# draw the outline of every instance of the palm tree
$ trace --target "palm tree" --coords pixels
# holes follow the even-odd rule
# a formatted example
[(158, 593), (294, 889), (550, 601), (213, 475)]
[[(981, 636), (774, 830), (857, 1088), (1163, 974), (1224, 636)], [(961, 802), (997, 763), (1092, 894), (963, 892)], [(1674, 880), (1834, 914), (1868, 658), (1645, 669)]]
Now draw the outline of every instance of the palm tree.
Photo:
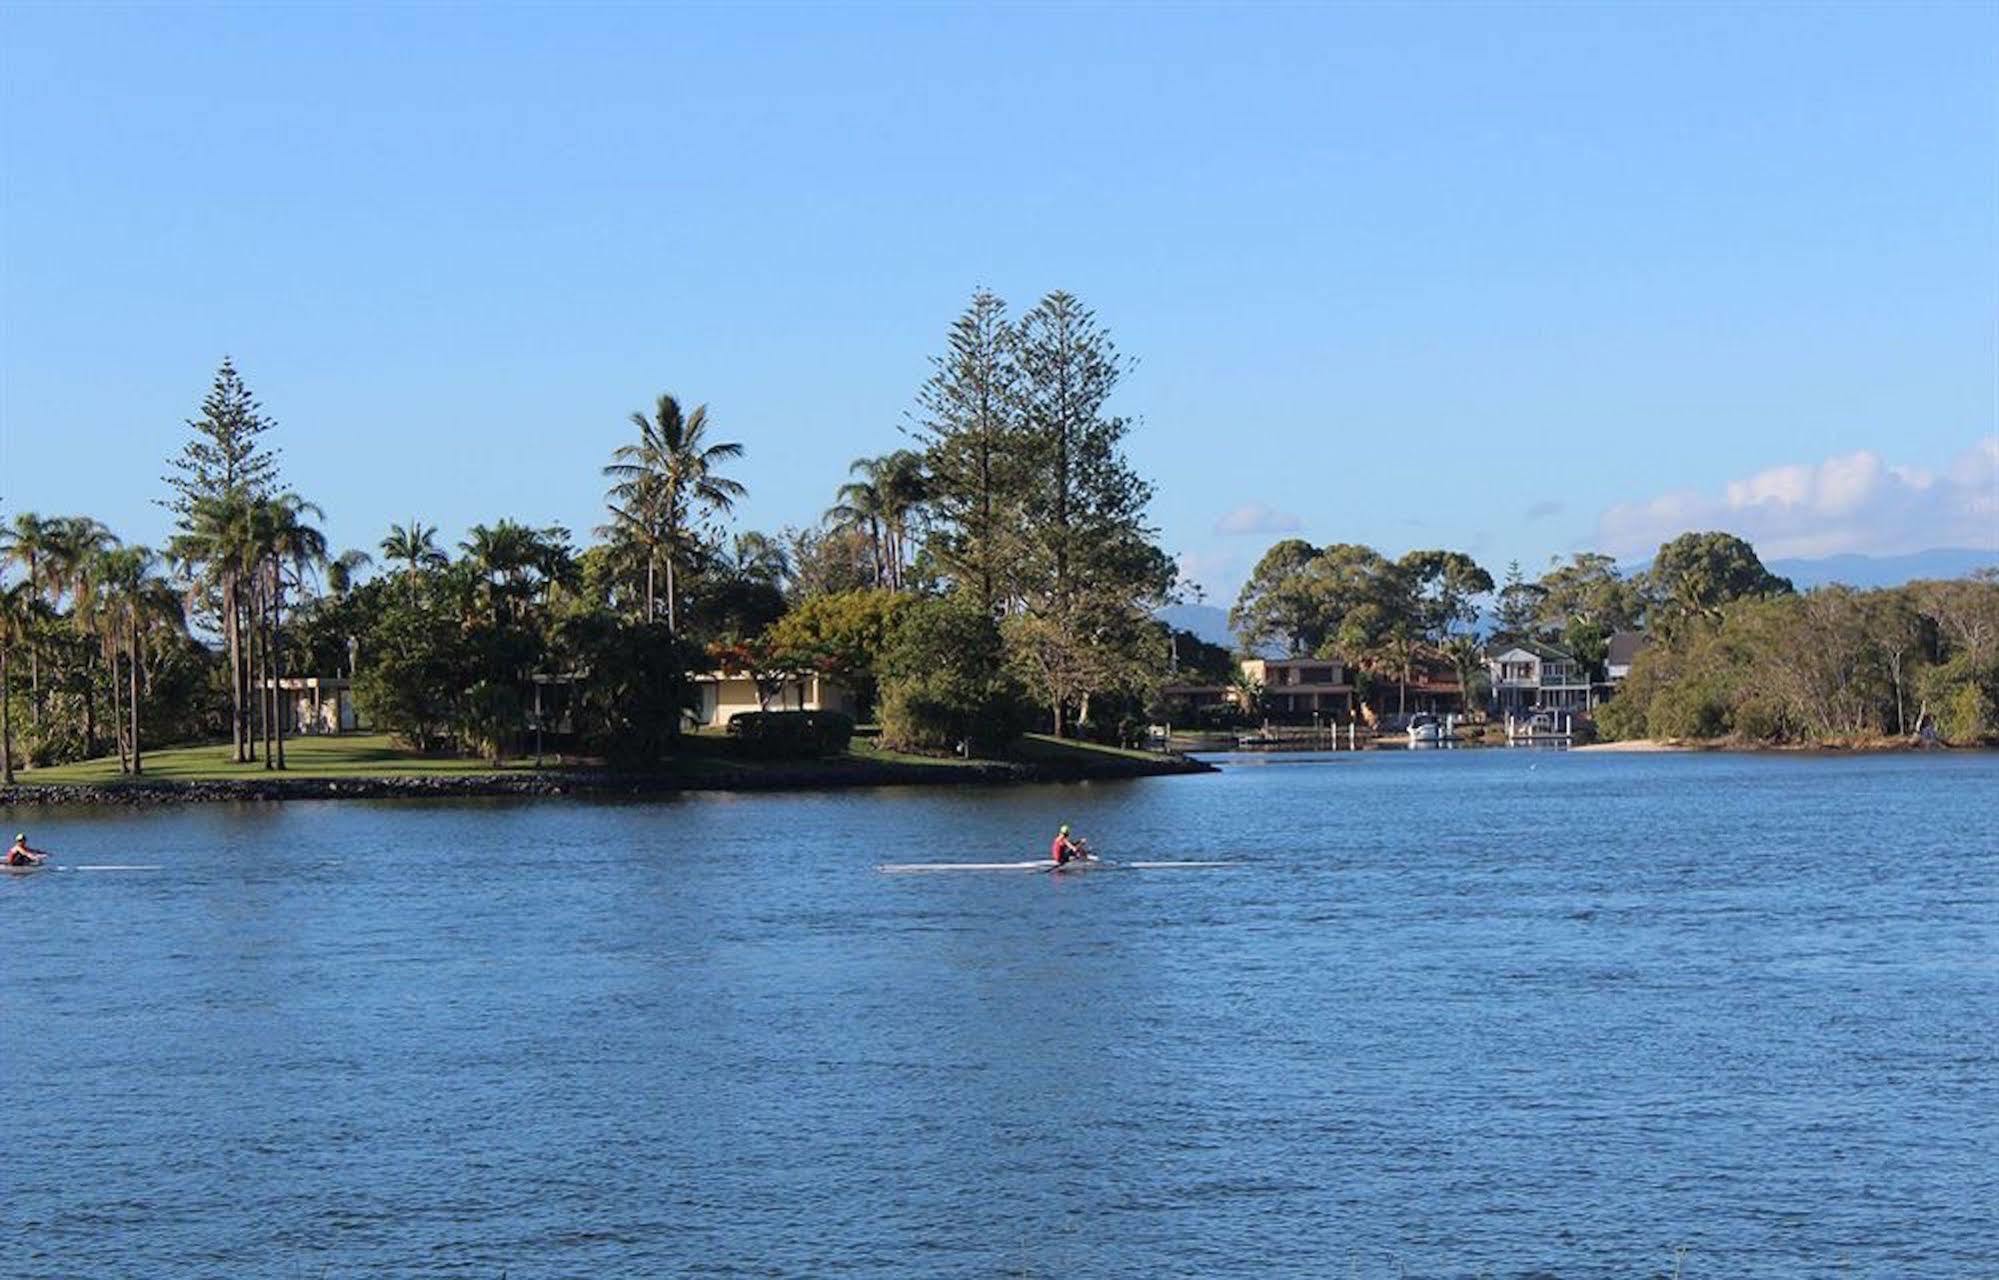
[(877, 585), (899, 590), (903, 588), (908, 538), (913, 521), (929, 495), (930, 485), (922, 456), (910, 450), (899, 450), (881, 457), (856, 459), (848, 470), (860, 478), (842, 485), (826, 517), (839, 528), (867, 531), (875, 550)]
[(402, 562), (407, 572), (439, 568), (448, 563), (448, 558), (435, 542), (437, 529), (413, 518), (407, 525), (392, 525), (388, 536), (381, 541), (380, 548), (385, 559), (392, 563)]
[[(119, 545), (119, 539), (95, 519), (83, 515), (55, 519), (56, 532), (46, 553), (49, 567), (44, 572), (50, 584), (52, 606), (66, 593), (72, 601), (73, 626), (78, 620), (76, 614), (88, 614), (85, 605), (89, 589), (91, 567), (97, 555)], [(96, 712), (93, 680), (85, 678), (82, 689), (85, 715), (84, 750), (86, 755), (94, 754), (96, 746)], [(86, 662), (91, 661), (90, 650), (85, 649)]]
[(219, 597), (219, 609), (230, 668), (232, 759), (245, 764), (255, 757), (250, 727), (249, 696), (251, 684), (245, 585), (253, 578), (256, 555), (253, 533), (253, 503), (243, 494), (234, 492), (197, 500), (188, 513), (186, 530), (171, 541), (168, 552), (188, 584), (191, 599), (203, 597), (212, 589)]
[(779, 541), (761, 532), (751, 531), (736, 535), (722, 555), (727, 569), (733, 577), (780, 587), (791, 573), (790, 555)]
[[(836, 496), (836, 505), (828, 510), (825, 519), (837, 530), (863, 533), (868, 537), (871, 550), (874, 586), (880, 588), (886, 584), (888, 577), (888, 556), (885, 533), (887, 514), (887, 498), (880, 488), (868, 480), (842, 484)], [(853, 465), (857, 469), (870, 460), (862, 459)]]
[(474, 525), (461, 547), (469, 561), (480, 571), (494, 624), (521, 620), (526, 603), (539, 591), (546, 604), (556, 584), (573, 581), (576, 569), (567, 529), (559, 526), (536, 529), (505, 518), (492, 526)]
[(10, 660), (12, 649), (26, 639), (30, 633), (33, 596), (31, 584), (24, 582), (0, 588), (0, 784), (11, 786), (15, 781), (12, 746)]
[(748, 490), (740, 483), (717, 473), (718, 464), (743, 456), (743, 445), (733, 442), (707, 444), (708, 410), (704, 404), (685, 415), (673, 395), (659, 395), (652, 418), (635, 411), (630, 420), (639, 430), (639, 441), (619, 447), (602, 473), (615, 481), (606, 496), (616, 527), (626, 529), (645, 549), (647, 620), (656, 617), (655, 565), (663, 559), (666, 572), (666, 601), (668, 629), (677, 631), (676, 559), (685, 552), (690, 526), (705, 513), (727, 513)]
[(326, 586), (338, 598), (343, 598), (352, 590), (356, 573), (373, 565), (373, 558), (367, 553), (358, 549), (348, 549), (329, 560), (326, 566)]
[[(44, 590), (43, 568), (50, 563), (50, 552), (60, 532), (59, 522), (43, 518), (31, 512), (17, 514), (11, 525), (0, 530), (0, 560), (21, 565), (25, 575), (24, 589), (31, 598)], [(42, 713), (42, 699), (38, 647), (33, 634), (31, 617), (24, 624), (23, 641), (28, 647), (31, 683), (31, 722), (38, 730)]]
[[(137, 775), (143, 772), (140, 720), (142, 693), (143, 637), (168, 628), (180, 630), (184, 620), (177, 596), (158, 575), (159, 558), (147, 547), (134, 546), (103, 550), (92, 562), (86, 595), (78, 602), (78, 611), (89, 619), (98, 634), (110, 673), (121, 770)], [(124, 708), (120, 714), (121, 659)]]
[(315, 505), (289, 492), (258, 502), (253, 523), (263, 563), (262, 581), (265, 608), (264, 687), (268, 692), (265, 732), (267, 747), (265, 768), (286, 769), (280, 681), (285, 677), (282, 631), (286, 587), (290, 585), (302, 585), (309, 570), (325, 561), (328, 544), (322, 532), (302, 519), (307, 514), (323, 520), (323, 512)]
[(1477, 707), (1483, 706), (1484, 700), (1477, 688), (1485, 676), (1482, 646), (1474, 635), (1458, 634), (1447, 639), (1442, 650), (1458, 677), (1462, 691), (1465, 711), (1469, 715)]

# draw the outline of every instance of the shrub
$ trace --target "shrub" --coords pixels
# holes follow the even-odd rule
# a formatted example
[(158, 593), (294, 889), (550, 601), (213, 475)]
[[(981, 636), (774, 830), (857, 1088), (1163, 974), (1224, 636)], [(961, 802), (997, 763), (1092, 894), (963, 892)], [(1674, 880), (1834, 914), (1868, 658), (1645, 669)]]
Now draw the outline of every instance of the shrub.
[(741, 712), (730, 717), (726, 732), (744, 754), (766, 759), (802, 759), (838, 754), (847, 750), (855, 728), (853, 718), (841, 713), (822, 711), (777, 711), (773, 712)]
[(1030, 714), (1019, 685), (1004, 669), (1002, 644), (997, 625), (977, 609), (957, 600), (940, 599), (915, 602), (901, 614), (881, 658), (884, 681), (879, 715), (884, 745), (893, 749), (926, 752), (955, 751), (961, 743), (982, 755), (1003, 749), (1023, 732)]

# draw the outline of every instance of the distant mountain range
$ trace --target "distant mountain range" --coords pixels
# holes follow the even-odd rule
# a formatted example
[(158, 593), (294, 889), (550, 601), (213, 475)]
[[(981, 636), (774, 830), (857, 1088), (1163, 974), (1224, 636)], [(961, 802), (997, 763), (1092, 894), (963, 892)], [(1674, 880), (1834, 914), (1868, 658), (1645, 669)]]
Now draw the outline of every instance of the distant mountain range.
[(1771, 572), (1787, 578), (1800, 590), (1835, 583), (1857, 588), (1893, 587), (1914, 580), (1958, 578), (1982, 567), (1999, 566), (1999, 550), (1963, 548), (1940, 548), (1895, 556), (1839, 555), (1817, 559), (1774, 560), (1765, 563)]
[[(1846, 554), (1814, 559), (1795, 559), (1766, 561), (1768, 570), (1788, 579), (1800, 590), (1836, 583), (1862, 589), (1897, 586), (1913, 580), (1960, 578), (1981, 567), (1999, 567), (1999, 550), (1964, 548), (1939, 548), (1901, 555), (1877, 556)], [(1210, 643), (1231, 647), (1236, 643), (1228, 627), (1226, 608), (1204, 604), (1178, 604), (1160, 610), (1156, 615), (1170, 626), (1190, 632)], [(1645, 564), (1625, 568), (1626, 574), (1643, 570)], [(1490, 627), (1491, 619), (1485, 618), (1481, 624)]]
[(1156, 616), (1171, 627), (1190, 632), (1199, 638), (1210, 643), (1233, 648), (1235, 641), (1227, 623), (1227, 610), (1216, 606), (1201, 604), (1177, 604), (1160, 609)]

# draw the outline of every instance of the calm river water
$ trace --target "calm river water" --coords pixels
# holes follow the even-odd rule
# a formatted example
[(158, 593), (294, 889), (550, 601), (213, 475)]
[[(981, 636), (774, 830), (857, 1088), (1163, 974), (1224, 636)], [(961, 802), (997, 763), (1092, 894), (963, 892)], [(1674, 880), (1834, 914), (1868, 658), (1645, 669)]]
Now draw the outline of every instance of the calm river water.
[[(13, 813), (63, 863), (160, 863), (164, 870), (0, 876), (0, 917), (14, 978), (0, 990), (0, 1061), (15, 1087), (0, 1117), (0, 1277), (1211, 1277), (1654, 1277), (1731, 1277), (1966, 1277), (1999, 1275), (1999, 758), (1646, 757), (1488, 751), (1242, 760), (1218, 776), (1051, 788), (692, 798), (655, 804), (447, 802)], [(1125, 857), (1240, 859), (1236, 868), (1085, 875), (882, 876), (876, 862), (1034, 857), (1063, 819)]]

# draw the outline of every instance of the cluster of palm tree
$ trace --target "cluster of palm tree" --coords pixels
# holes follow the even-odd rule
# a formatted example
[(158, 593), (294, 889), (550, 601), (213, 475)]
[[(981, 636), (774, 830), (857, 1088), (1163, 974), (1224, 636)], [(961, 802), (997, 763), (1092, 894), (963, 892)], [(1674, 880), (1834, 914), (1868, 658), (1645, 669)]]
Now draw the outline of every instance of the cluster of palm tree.
[(553, 604), (556, 592), (575, 587), (579, 570), (567, 529), (557, 525), (538, 529), (506, 518), (491, 525), (474, 525), (460, 546), (467, 560), (479, 575), (481, 596), (493, 625), (521, 622), (529, 605), (538, 602), (545, 610)]
[[(22, 580), (0, 589), (0, 780), (12, 782), (14, 757), (11, 694), (14, 655), (24, 651), (29, 663), (31, 724), (39, 740), (49, 708), (44, 676), (45, 655), (80, 651), (85, 665), (63, 684), (81, 696), (84, 750), (94, 750), (98, 733), (97, 698), (99, 674), (105, 677), (111, 700), (110, 712), (122, 771), (141, 772), (140, 708), (151, 682), (145, 662), (149, 646), (164, 635), (183, 635), (185, 624), (179, 600), (160, 573), (160, 558), (143, 546), (126, 546), (99, 521), (81, 516), (47, 518), (22, 512), (0, 532), (0, 562), (20, 569)], [(80, 648), (60, 646), (63, 639), (81, 643)]]
[(262, 759), (266, 769), (285, 769), (282, 679), (286, 676), (283, 642), (286, 601), (309, 588), (311, 574), (327, 562), (328, 541), (308, 519), (323, 519), (319, 508), (290, 492), (265, 496), (237, 491), (194, 501), (181, 534), (172, 539), (168, 553), (186, 587), (189, 603), (217, 612), (229, 666), (233, 758), (240, 764)]
[(629, 417), (639, 433), (638, 441), (618, 447), (602, 473), (614, 482), (606, 494), (612, 522), (597, 531), (600, 536), (628, 541), (637, 547), (643, 570), (644, 618), (658, 618), (658, 579), (663, 568), (665, 616), (670, 630), (678, 631), (677, 567), (685, 564), (696, 549), (698, 536), (707, 517), (728, 513), (747, 492), (743, 484), (719, 473), (720, 464), (742, 457), (743, 446), (734, 442), (708, 443), (708, 407), (702, 404), (686, 414), (672, 394), (661, 394), (651, 415), (636, 411)]
[(912, 538), (931, 489), (923, 455), (911, 450), (899, 450), (883, 456), (857, 459), (848, 469), (855, 478), (839, 487), (836, 504), (827, 512), (826, 521), (836, 529), (865, 533), (873, 550), (875, 586), (899, 591), (905, 588)]

